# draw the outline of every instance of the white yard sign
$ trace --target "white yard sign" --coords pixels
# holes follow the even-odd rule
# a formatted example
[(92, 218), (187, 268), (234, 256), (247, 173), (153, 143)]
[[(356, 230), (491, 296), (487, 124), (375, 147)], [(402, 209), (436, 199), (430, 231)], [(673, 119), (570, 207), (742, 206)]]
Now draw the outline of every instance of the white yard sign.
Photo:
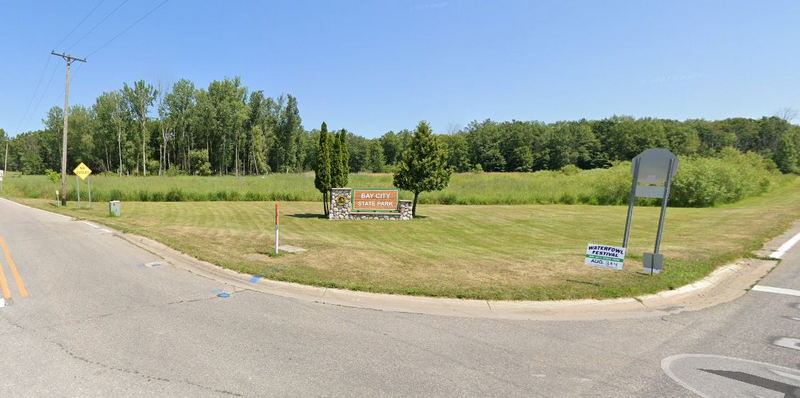
[(0, 181), (3, 181), (4, 174), (4, 170), (1, 170), (0, 168)]
[(589, 243), (585, 255), (585, 264), (587, 265), (616, 270), (622, 270), (626, 251), (627, 248), (593, 244)]

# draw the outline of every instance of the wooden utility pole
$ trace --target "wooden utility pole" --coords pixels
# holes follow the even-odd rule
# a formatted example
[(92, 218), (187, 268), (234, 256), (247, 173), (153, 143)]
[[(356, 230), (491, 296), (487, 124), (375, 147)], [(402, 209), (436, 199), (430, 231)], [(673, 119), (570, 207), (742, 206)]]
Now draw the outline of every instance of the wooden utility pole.
[[(8, 149), (9, 145), (8, 140), (6, 140), (4, 162), (3, 173), (8, 173), (7, 168), (8, 153)], [(0, 192), (3, 192), (4, 188), (3, 176), (0, 176)]]
[(66, 206), (67, 199), (66, 188), (66, 174), (67, 152), (68, 123), (69, 109), (69, 95), (70, 71), (71, 63), (75, 61), (86, 62), (86, 60), (71, 56), (72, 55), (61, 53), (57, 53), (53, 50), (50, 54), (61, 57), (66, 61), (66, 71), (65, 96), (63, 113), (64, 125), (62, 139), (62, 151), (61, 174), (61, 189), (60, 194), (62, 206)]

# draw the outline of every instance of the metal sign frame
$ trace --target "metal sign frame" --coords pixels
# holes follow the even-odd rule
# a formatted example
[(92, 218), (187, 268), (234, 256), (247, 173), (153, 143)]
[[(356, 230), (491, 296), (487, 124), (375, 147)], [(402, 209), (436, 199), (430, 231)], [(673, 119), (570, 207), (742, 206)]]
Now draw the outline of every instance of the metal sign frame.
[[(632, 184), (623, 242), (622, 246), (627, 249), (636, 197), (658, 198), (662, 199), (659, 221), (654, 249), (653, 253), (643, 253), (644, 270), (649, 270), (651, 275), (660, 272), (663, 267), (664, 259), (663, 254), (659, 253), (661, 243), (672, 180), (677, 171), (679, 160), (673, 153), (666, 149), (647, 149), (633, 159), (632, 172)], [(663, 186), (646, 185), (638, 186), (640, 182), (651, 184), (661, 182), (657, 175), (651, 175), (640, 179), (640, 172), (642, 168), (642, 162), (646, 160), (649, 171), (653, 169), (653, 160), (666, 161), (666, 172)]]

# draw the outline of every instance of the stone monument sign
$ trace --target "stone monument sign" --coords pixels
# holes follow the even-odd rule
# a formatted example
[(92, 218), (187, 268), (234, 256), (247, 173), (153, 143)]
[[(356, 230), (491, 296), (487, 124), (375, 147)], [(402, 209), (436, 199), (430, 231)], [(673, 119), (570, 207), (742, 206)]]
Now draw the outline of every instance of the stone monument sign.
[(379, 189), (367, 189), (333, 188), (331, 192), (331, 203), (329, 219), (336, 220), (412, 220), (412, 202), (408, 200), (399, 200), (399, 190)]

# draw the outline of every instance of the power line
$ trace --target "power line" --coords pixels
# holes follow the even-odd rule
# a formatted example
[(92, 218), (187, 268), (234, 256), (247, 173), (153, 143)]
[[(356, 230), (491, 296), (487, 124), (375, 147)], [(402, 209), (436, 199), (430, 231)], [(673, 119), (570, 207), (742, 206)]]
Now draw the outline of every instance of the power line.
[(18, 131), (23, 123), (27, 121), (29, 112), (31, 112), (31, 107), (33, 103), (36, 98), (43, 79), (50, 62), (50, 58), (48, 56), (46, 63), (44, 67), (40, 73), (36, 86), (32, 94), (24, 113), (23, 113), (21, 118), (17, 125), (16, 131)]
[[(19, 130), (22, 124), (28, 121), (30, 112), (32, 112), (31, 106), (36, 99), (44, 77), (50, 62), (51, 58), (48, 56), (44, 67), (40, 73), (34, 90), (20, 121), (17, 126), (17, 130)], [(100, 0), (81, 20), (78, 24), (74, 26), (70, 32), (65, 35), (53, 48), (57, 48), (59, 46), (83, 24), (106, 0)]]
[(98, 27), (102, 24), (112, 15), (128, 2), (130, 0), (124, 0), (116, 7), (107, 14), (96, 24), (88, 31), (75, 42), (70, 46), (69, 45), (68, 49), (72, 49), (91, 33)]
[(64, 36), (60, 42), (53, 47), (53, 48), (57, 48), (73, 33), (90, 17), (99, 6), (103, 4), (105, 0), (101, 0), (88, 12), (90, 13), (86, 14), (82, 20), (65, 36)]
[(131, 24), (109, 40), (93, 51), (88, 54), (87, 58), (91, 56), (99, 51), (108, 45), (116, 39), (125, 33), (137, 24), (146, 18), (150, 15), (169, 1), (170, 0), (164, 0)]
[(55, 66), (47, 84), (44, 89), (39, 96), (39, 98), (29, 114), (24, 121), (26, 124), (30, 119), (36, 110), (39, 106), (47, 91), (51, 85), (57, 71), (59, 67)]

